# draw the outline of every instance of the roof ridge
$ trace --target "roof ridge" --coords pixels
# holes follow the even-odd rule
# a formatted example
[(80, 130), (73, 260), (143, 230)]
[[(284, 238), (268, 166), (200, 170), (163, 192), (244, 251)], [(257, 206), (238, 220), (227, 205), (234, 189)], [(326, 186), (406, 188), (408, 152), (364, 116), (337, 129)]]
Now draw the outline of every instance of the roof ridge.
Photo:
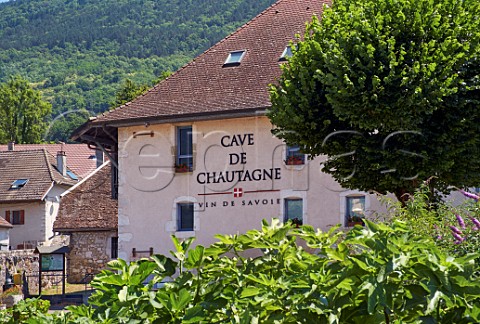
[(198, 55), (168, 76), (168, 77), (162, 80), (146, 91), (140, 95), (136, 97), (130, 101), (123, 104), (118, 107), (114, 108), (113, 110), (107, 111), (100, 115), (105, 116), (112, 112), (128, 107), (130, 103), (131, 103), (151, 92), (157, 89), (159, 85), (165, 82), (172, 77), (176, 75), (191, 65), (194, 64), (197, 59), (204, 55), (208, 53), (213, 49), (224, 43), (228, 39), (232, 37), (239, 32), (244, 29), (249, 25), (274, 7), (285, 1), (292, 1), (290, 0), (278, 0), (272, 4), (265, 9), (232, 32)]
[(49, 161), (48, 154), (52, 155), (44, 148), (43, 148), (41, 149), (44, 153), (45, 160), (50, 177), (52, 181), (56, 183), (55, 179), (54, 178), (53, 171)]
[(21, 153), (26, 152), (37, 152), (42, 151), (47, 149), (44, 148), (37, 148), (35, 149), (27, 150), (29, 149), (20, 150), (10, 150), (0, 151), (0, 153), (10, 153), (23, 152)]

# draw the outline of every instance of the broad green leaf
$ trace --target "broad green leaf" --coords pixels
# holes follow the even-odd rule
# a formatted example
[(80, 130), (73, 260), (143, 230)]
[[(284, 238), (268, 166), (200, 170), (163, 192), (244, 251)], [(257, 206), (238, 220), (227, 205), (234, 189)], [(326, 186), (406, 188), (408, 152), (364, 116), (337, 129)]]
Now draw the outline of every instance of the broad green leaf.
[(192, 299), (192, 297), (190, 293), (187, 289), (181, 289), (178, 293), (178, 295), (174, 295), (172, 292), (170, 295), (170, 299), (172, 307), (172, 309), (176, 311), (183, 310), (188, 304)]
[(257, 295), (259, 294), (261, 290), (259, 288), (253, 287), (247, 287), (243, 289), (241, 293), (240, 298), (246, 298)]
[(198, 323), (202, 321), (207, 321), (208, 319), (205, 315), (205, 311), (201, 305), (197, 305), (191, 308), (190, 308), (186, 311), (185, 315), (182, 320), (182, 323)]

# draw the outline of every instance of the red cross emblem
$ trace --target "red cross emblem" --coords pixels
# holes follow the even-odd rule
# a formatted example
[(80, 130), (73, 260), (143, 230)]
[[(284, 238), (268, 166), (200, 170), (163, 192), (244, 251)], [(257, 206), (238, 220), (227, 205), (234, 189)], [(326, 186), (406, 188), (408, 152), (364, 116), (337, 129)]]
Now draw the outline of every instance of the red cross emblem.
[(233, 192), (234, 196), (234, 198), (239, 198), (243, 196), (243, 189), (241, 188), (234, 188)]

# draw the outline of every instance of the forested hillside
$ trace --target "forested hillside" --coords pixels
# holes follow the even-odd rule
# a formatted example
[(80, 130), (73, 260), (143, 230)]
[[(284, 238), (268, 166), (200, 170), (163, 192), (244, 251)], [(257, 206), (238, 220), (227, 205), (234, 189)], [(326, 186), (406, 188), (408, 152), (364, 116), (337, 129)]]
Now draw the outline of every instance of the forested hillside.
[[(106, 110), (115, 99), (115, 94), (127, 78), (138, 84), (151, 84), (161, 76), (162, 72), (175, 70), (253, 17), (275, 1), (272, 0), (65, 0), (17, 0), (0, 4), (0, 82), (5, 82), (11, 75), (19, 75), (31, 82), (53, 106), (52, 119), (64, 111), (87, 110), (89, 114), (96, 114)], [(48, 139), (58, 139), (65, 135), (50, 134)], [(61, 125), (64, 133), (73, 126)], [(72, 120), (59, 120), (58, 124), (66, 124)]]

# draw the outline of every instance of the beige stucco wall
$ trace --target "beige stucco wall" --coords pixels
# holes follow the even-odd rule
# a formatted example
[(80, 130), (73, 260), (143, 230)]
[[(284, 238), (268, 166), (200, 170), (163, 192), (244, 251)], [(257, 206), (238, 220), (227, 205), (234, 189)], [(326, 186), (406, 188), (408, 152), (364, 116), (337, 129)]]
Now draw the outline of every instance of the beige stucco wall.
[[(152, 246), (155, 253), (167, 254), (173, 247), (170, 238), (171, 233), (180, 237), (195, 236), (198, 244), (209, 244), (215, 241), (213, 236), (218, 233), (242, 233), (252, 228), (259, 228), (262, 219), (283, 218), (284, 198), (303, 198), (303, 222), (325, 230), (331, 226), (344, 221), (346, 196), (365, 193), (344, 190), (329, 176), (320, 171), (321, 157), (308, 162), (303, 166), (285, 166), (285, 145), (271, 134), (271, 124), (265, 116), (258, 117), (176, 124), (151, 125), (119, 129), (119, 257), (131, 260), (133, 247), (138, 251), (146, 251)], [(187, 173), (175, 173), (172, 167), (175, 162), (175, 146), (176, 126), (193, 125), (194, 171)], [(209, 184), (202, 184), (206, 178), (202, 173), (238, 170), (268, 170), (273, 169), (280, 179)], [(195, 227), (193, 232), (176, 232), (176, 204), (180, 202), (195, 202)], [(366, 203), (367, 215), (372, 210), (380, 210), (381, 206), (375, 196), (367, 194)], [(246, 140), (242, 146), (227, 146), (237, 133), (236, 141)], [(235, 188), (243, 190), (243, 197), (234, 197), (233, 192)], [(237, 156), (243, 158), (245, 163), (232, 165), (230, 158), (235, 162)], [(139, 257), (147, 255), (139, 253)]]
[(45, 198), (45, 236), (46, 244), (49, 244), (54, 235), (53, 229), (53, 225), (55, 221), (58, 214), (60, 203), (59, 197), (63, 193), (70, 188), (68, 187), (56, 185), (48, 192)]
[(22, 225), (13, 225), (13, 228), (9, 231), (10, 241), (10, 245), (12, 249), (16, 249), (18, 245), (26, 242), (30, 242), (34, 245), (38, 243), (48, 244), (53, 236), (53, 223), (58, 212), (59, 203), (58, 203), (56, 198), (58, 196), (66, 190), (66, 188), (61, 186), (53, 186), (43, 201), (34, 202), (2, 204), (0, 206), (0, 216), (5, 218), (5, 211), (10, 210), (10, 211), (21, 210), (25, 210), (25, 223)]
[(19, 244), (26, 242), (34, 245), (38, 242), (42, 242), (46, 240), (45, 227), (45, 219), (46, 215), (45, 202), (39, 202), (7, 204), (2, 204), (0, 207), (0, 215), (5, 218), (5, 211), (9, 210), (11, 211), (20, 210), (24, 210), (25, 212), (24, 224), (20, 225), (13, 225), (13, 227), (10, 231), (10, 245), (12, 249), (16, 249)]

